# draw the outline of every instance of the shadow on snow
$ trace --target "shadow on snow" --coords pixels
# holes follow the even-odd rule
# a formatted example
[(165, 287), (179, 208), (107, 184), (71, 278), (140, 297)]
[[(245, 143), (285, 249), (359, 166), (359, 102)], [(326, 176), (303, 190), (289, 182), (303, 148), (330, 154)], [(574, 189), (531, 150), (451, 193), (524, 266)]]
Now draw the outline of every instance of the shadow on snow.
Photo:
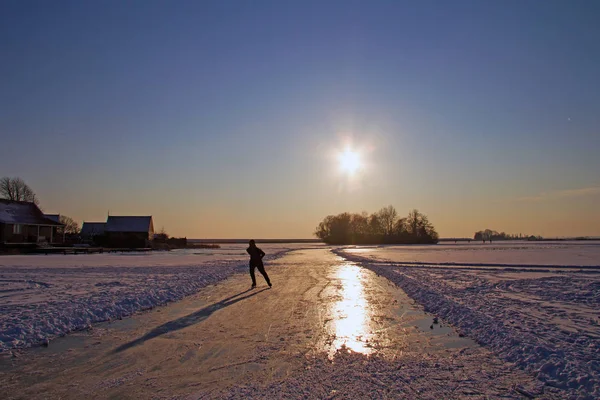
[(252, 291), (252, 289), (249, 289), (224, 299), (218, 302), (205, 307), (191, 314), (166, 323), (153, 329), (145, 335), (137, 339), (122, 345), (115, 349), (113, 353), (118, 353), (157, 337), (167, 333), (176, 331), (200, 322), (206, 319), (216, 311), (258, 294), (263, 291), (268, 290), (265, 288), (260, 290), (254, 291), (250, 294), (241, 297), (237, 297)]

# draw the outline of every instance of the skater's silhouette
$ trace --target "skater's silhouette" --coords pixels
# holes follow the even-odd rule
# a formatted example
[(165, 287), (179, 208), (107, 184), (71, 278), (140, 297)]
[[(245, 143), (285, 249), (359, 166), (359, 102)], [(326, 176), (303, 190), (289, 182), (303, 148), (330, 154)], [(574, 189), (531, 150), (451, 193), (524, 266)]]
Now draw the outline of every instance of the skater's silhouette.
[(262, 258), (266, 255), (261, 249), (257, 247), (254, 240), (249, 240), (249, 246), (247, 249), (247, 251), (250, 256), (249, 266), (251, 279), (252, 279), (252, 288), (256, 288), (256, 282), (254, 270), (256, 267), (263, 276), (269, 287), (272, 287), (270, 280), (264, 268)]

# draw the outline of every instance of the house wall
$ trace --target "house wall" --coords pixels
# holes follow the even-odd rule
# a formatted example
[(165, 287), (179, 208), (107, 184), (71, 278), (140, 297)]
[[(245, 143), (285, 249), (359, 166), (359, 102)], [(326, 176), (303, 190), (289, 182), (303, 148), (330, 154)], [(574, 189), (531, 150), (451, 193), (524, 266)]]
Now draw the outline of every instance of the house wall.
[(107, 246), (114, 248), (143, 248), (149, 246), (148, 233), (130, 232), (106, 232), (107, 240)]
[(44, 237), (46, 241), (50, 243), (51, 241), (51, 237), (52, 227), (50, 226), (41, 226), (40, 229), (40, 235), (39, 233), (40, 238), (43, 237)]
[(64, 238), (62, 230), (60, 227), (51, 227), (51, 228), (53, 231), (53, 238), (52, 243), (59, 244), (65, 243), (64, 242)]
[(148, 237), (147, 239), (150, 241), (152, 241), (154, 237), (155, 232), (153, 222), (151, 218), (149, 230)]
[[(0, 224), (0, 243), (38, 243), (38, 225), (22, 225), (21, 232), (20, 234), (14, 234), (13, 231), (14, 224)], [(57, 228), (49, 226), (39, 226), (39, 237), (45, 237), (48, 242), (50, 242), (50, 234), (52, 230)], [(62, 242), (62, 234), (58, 238), (55, 233), (53, 243), (58, 243)]]
[(26, 241), (26, 237), (25, 233), (26, 227), (24, 226), (21, 234), (14, 234), (13, 231), (14, 224), (3, 224), (3, 243), (23, 243)]
[(23, 227), (23, 232), (25, 236), (25, 242), (32, 243), (37, 243), (38, 233), (38, 226), (36, 225), (27, 225)]

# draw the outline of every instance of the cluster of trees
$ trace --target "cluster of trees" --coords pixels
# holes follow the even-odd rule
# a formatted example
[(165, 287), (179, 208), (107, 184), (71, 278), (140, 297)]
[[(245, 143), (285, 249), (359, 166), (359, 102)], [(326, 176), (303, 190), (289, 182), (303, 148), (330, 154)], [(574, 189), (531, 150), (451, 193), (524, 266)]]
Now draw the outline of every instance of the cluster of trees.
[[(0, 198), (15, 201), (19, 201), (32, 202), (41, 209), (40, 202), (34, 191), (24, 182), (24, 180), (18, 177), (10, 178), (12, 177), (4, 177), (0, 179)], [(79, 225), (75, 220), (68, 216), (60, 215), (59, 222), (64, 225), (64, 233), (68, 235), (78, 235), (80, 231)]]
[(160, 232), (155, 235), (152, 241), (153, 248), (158, 249), (186, 248), (188, 247), (187, 238), (180, 238), (170, 237), (163, 227)]
[(21, 201), (32, 202), (38, 206), (39, 206), (39, 201), (34, 192), (21, 178), (16, 178), (4, 177), (0, 179), (0, 194), (1, 198), (14, 201)]
[(474, 236), (474, 240), (481, 241), (486, 242), (484, 241), (506, 240), (542, 240), (541, 236), (526, 235), (518, 234), (508, 234), (504, 232), (498, 232), (494, 230), (487, 229), (475, 232)]
[(315, 235), (326, 243), (331, 244), (428, 244), (437, 243), (439, 236), (426, 216), (415, 209), (410, 212), (407, 217), (400, 218), (395, 208), (390, 205), (370, 215), (366, 212), (360, 213), (345, 213), (327, 216), (317, 227)]

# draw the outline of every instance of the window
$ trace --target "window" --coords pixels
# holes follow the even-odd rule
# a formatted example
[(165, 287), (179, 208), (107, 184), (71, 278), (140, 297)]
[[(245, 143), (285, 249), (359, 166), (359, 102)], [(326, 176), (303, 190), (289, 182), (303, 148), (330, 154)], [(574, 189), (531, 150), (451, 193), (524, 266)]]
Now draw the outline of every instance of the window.
[(22, 225), (16, 224), (14, 225), (13, 226), (13, 234), (22, 234)]

